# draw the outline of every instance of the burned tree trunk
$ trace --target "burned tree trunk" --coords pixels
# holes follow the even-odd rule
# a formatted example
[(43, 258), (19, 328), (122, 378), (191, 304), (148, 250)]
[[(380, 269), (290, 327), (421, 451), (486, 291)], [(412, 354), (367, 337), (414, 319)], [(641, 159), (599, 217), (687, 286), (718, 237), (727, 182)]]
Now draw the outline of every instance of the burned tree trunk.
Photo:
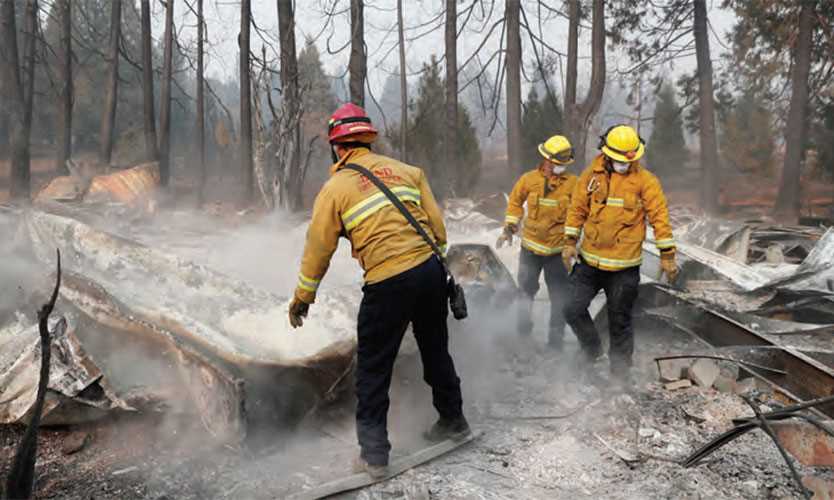
[(521, 49), (520, 26), (520, 0), (506, 0), (506, 19), (507, 41), (506, 68), (507, 129), (508, 170), (520, 172), (527, 168), (522, 164), (521, 113), (522, 100), (521, 93)]
[(445, 158), (446, 162), (445, 170), (447, 173), (446, 177), (450, 184), (459, 187), (459, 162), (458, 153), (459, 149), (458, 142), (458, 78), (457, 55), (457, 17), (456, 0), (446, 0), (445, 36), (446, 70), (446, 108), (445, 112), (446, 124)]
[(604, 0), (593, 0), (592, 29), (592, 65), (591, 80), (587, 96), (582, 103), (576, 103), (578, 44), (580, 9), (579, 0), (570, 0), (569, 7), (569, 29), (568, 60), (566, 74), (565, 106), (566, 128), (574, 148), (576, 163), (582, 167), (586, 164), (586, 146), (588, 130), (592, 120), (601, 105), (605, 84), (606, 73), (605, 54), (605, 34)]
[(350, 81), (349, 86), (351, 102), (359, 106), (364, 106), (364, 90), (367, 68), (367, 62), (364, 41), (364, 29), (363, 0), (350, 0), (351, 36), (351, 48), (349, 65)]
[(197, 0), (198, 41), (197, 52), (197, 73), (196, 82), (197, 86), (196, 95), (196, 142), (198, 169), (198, 206), (203, 206), (205, 195), (206, 174), (205, 155), (205, 127), (204, 72), (204, 48), (205, 24), (203, 10), (203, 0)]
[[(35, 58), (39, 27), (38, 14), (38, 0), (27, 0), (25, 5), (23, 39), (24, 43), (23, 52), (23, 73), (22, 78), (24, 102), (23, 101), (24, 111), (23, 119), (24, 137), (28, 146), (30, 142), (34, 101)], [(25, 163), (30, 166), (30, 147), (27, 146)], [(31, 174), (31, 169), (27, 168), (27, 176), (26, 183), (30, 186)]]
[(173, 20), (174, 0), (166, 0), (166, 10), (164, 36), (164, 56), (161, 86), (160, 109), (160, 126), (158, 143), (159, 151), (159, 160), (160, 182), (161, 186), (165, 187), (169, 186), (171, 176), (170, 167), (171, 107), (171, 92), (173, 57)]
[(718, 178), (717, 174), (718, 166), (718, 152), (715, 121), (715, 106), (713, 84), (713, 76), (707, 23), (706, 0), (694, 0), (694, 34), (696, 45), (696, 54), (699, 85), (699, 120), (700, 162), (702, 174), (701, 198), (704, 210), (709, 214), (716, 214), (718, 210), (719, 200)]
[(158, 159), (159, 155), (157, 147), (154, 88), (153, 62), (152, 57), (150, 0), (141, 0), (141, 27), (142, 61), (143, 76), (142, 80), (143, 92), (143, 101), (145, 157), (146, 161), (154, 161)]
[[(575, 128), (574, 117), (571, 111), (575, 108), (577, 103), (578, 63), (578, 50), (580, 7), (578, 0), (568, 0), (568, 18), (569, 22), (568, 31), (568, 45), (566, 75), (564, 103), (564, 109), (565, 113), (564, 120), (565, 128), (570, 139), (575, 141)], [(579, 152), (575, 148), (575, 153)]]
[(241, 23), (239, 39), (240, 61), (239, 65), (240, 85), (240, 119), (241, 123), (240, 146), (240, 161), (242, 169), (243, 197), (241, 201), (245, 204), (253, 202), (254, 192), (253, 178), (252, 119), (251, 82), (250, 69), (250, 37), (251, 15), (251, 0), (241, 0)]
[(68, 175), (69, 171), (66, 164), (71, 157), (72, 151), (72, 119), (73, 97), (73, 81), (71, 31), (71, 0), (60, 0), (59, 9), (60, 14), (61, 32), (59, 55), (61, 62), (61, 85), (60, 102), (58, 106), (60, 130), (57, 139), (56, 171), (62, 175)]
[(44, 406), (50, 374), (51, 348), (51, 336), (48, 327), (48, 321), (56, 302), (61, 282), (61, 270), (60, 251), (57, 251), (57, 269), (56, 284), (48, 303), (44, 304), (37, 314), (40, 339), (41, 359), (37, 393), (31, 419), (17, 448), (6, 484), (5, 498), (16, 499), (27, 499), (31, 497), (35, 477), (35, 465), (37, 456), (38, 434)]
[(299, 89), (296, 44), (294, 33), (295, 23), (293, 7), (293, 0), (277, 0), (279, 27), (281, 72), (280, 72), (281, 84), (286, 102), (285, 110), (292, 119), (290, 124), (293, 146), (290, 151), (290, 159), (286, 167), (288, 171), (284, 177), (287, 181), (287, 191), (289, 198), (283, 201), (286, 208), (292, 211), (298, 210), (302, 204), (302, 198), (301, 151), (300, 147), (301, 139)]
[(783, 166), (781, 186), (774, 211), (780, 215), (798, 219), (801, 205), (801, 165), (805, 149), (807, 130), (807, 110), (809, 98), (809, 86), (808, 82), (811, 63), (811, 52), (814, 15), (816, 0), (807, 0), (801, 3), (798, 38), (794, 56), (792, 79), (792, 91), (788, 119), (786, 127), (786, 151)]
[(404, 29), (402, 0), (397, 0), (397, 12), (399, 55), (401, 103), (400, 104), (401, 109), (400, 124), (400, 158), (402, 162), (407, 162), (407, 141), (408, 119), (407, 77), (404, 38)]
[(110, 35), (107, 55), (109, 66), (106, 84), (101, 126), (99, 160), (106, 167), (110, 167), (115, 131), (115, 123), (118, 87), (118, 72), (121, 14), (121, 0), (113, 0), (111, 4)]
[(11, 166), (9, 193), (12, 199), (28, 199), (30, 194), (30, 174), (28, 158), (29, 150), (28, 137), (24, 127), (24, 97), (20, 74), (17, 39), (17, 33), (14, 1), (4, 0), (0, 5), (0, 90), (2, 94), (4, 105), (7, 109), (9, 143)]
[(14, 2), (4, 0), (0, 14), (0, 23), (2, 23), (2, 35), (0, 39), (0, 72), (4, 105), (8, 110), (8, 140), (10, 152), (11, 167), (9, 192), (12, 199), (28, 199), (30, 194), (29, 144), (28, 135), (24, 123), (25, 108), (24, 101), (24, 92), (22, 84), (18, 53), (16, 20)]

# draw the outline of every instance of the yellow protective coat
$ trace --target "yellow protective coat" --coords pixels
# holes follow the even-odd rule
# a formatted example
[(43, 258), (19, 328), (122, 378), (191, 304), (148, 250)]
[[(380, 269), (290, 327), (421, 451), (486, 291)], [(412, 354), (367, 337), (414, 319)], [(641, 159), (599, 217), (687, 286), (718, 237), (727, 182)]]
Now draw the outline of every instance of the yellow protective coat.
[(659, 180), (636, 161), (625, 175), (606, 171), (604, 155), (599, 155), (580, 176), (573, 194), (565, 228), (566, 237), (578, 239), (581, 230), (585, 232), (579, 253), (587, 264), (603, 270), (616, 271), (638, 266), (642, 263), (642, 245), (645, 239), (646, 219), (653, 226), (657, 247), (664, 252), (674, 251), (675, 246), (666, 199)]
[(432, 254), (432, 250), (397, 208), (366, 178), (357, 172), (343, 167), (346, 163), (354, 163), (369, 169), (387, 185), (408, 208), (410, 212), (444, 251), (447, 237), (442, 215), (422, 170), (387, 157), (375, 154), (365, 147), (352, 150), (331, 168), (331, 176), (319, 193), (314, 204), (312, 219), (308, 230), (295, 297), (308, 304), (314, 302), (317, 289), (328, 268), (333, 253), (337, 248), (339, 236), (344, 236), (351, 242), (353, 254), (365, 272), (365, 281), (369, 284), (378, 282), (406, 271), (426, 261)]
[(527, 211), (522, 234), (522, 246), (535, 254), (549, 256), (561, 253), (565, 241), (564, 226), (571, 198), (577, 179), (574, 174), (546, 175), (539, 168), (528, 172), (521, 176), (515, 185), (509, 197), (505, 223), (518, 226), (524, 214), (523, 206), (527, 204)]

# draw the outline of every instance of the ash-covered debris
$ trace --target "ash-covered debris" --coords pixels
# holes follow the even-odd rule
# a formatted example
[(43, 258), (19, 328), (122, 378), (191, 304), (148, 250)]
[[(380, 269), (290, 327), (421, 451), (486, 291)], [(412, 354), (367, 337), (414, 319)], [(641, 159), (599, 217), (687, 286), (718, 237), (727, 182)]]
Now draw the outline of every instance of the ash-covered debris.
[[(97, 216), (77, 217), (65, 210), (61, 216), (39, 213), (24, 227), (38, 246), (61, 245), (68, 260), (66, 291), (61, 299), (70, 317), (79, 317), (78, 336), (118, 398), (141, 411), (115, 415), (99, 424), (46, 432), (44, 477), (38, 484), (39, 496), (110, 498), (279, 498), (350, 473), (350, 463), (357, 450), (348, 392), (351, 384), (350, 347), (331, 364), (308, 365), (305, 360), (318, 354), (319, 339), (352, 340), (359, 294), (347, 292), (361, 282), (347, 248), (337, 250), (327, 288), (316, 305), (316, 332), (286, 333), (284, 295), (291, 290), (305, 224), (273, 220), (208, 227), (203, 218), (184, 212), (117, 223)], [(685, 332), (659, 323), (647, 314), (637, 315), (637, 387), (633, 394), (622, 394), (610, 387), (586, 386), (572, 369), (577, 347), (570, 334), (564, 355), (544, 348), (546, 305), (536, 301), (534, 338), (521, 340), (515, 333), (511, 309), (518, 248), (491, 249), (501, 231), (492, 214), (478, 212), (479, 202), (462, 201), (450, 209), (450, 264), (473, 300), (473, 318), (453, 327), (451, 345), (459, 364), (470, 422), (485, 433), (481, 440), (348, 498), (781, 498), (801, 495), (772, 441), (756, 430), (738, 439), (695, 468), (685, 469), (680, 463), (693, 451), (752, 413), (739, 395), (760, 394), (760, 404), (773, 405), (772, 386), (747, 376), (743, 365), (717, 360), (697, 364), (694, 357), (659, 379), (654, 357), (672, 354), (708, 354), (765, 363), (753, 355), (713, 351)], [(799, 345), (828, 333), (828, 323), (761, 312), (769, 301), (774, 312), (781, 291), (765, 289), (775, 281), (751, 262), (734, 262), (746, 273), (740, 278), (722, 267), (727, 255), (700, 247), (689, 253), (675, 292), (698, 306), (739, 311), (724, 316), (776, 341)], [(426, 446), (419, 433), (431, 423), (431, 399), (411, 346), (404, 347), (396, 368), (389, 423), (396, 452), (403, 455)], [(225, 380), (233, 395), (236, 381), (243, 380), (246, 419), (259, 429), (246, 448), (220, 446), (204, 432), (214, 424), (199, 415), (230, 415), (228, 406), (216, 406)], [(816, 467), (799, 467), (807, 482), (823, 490), (831, 474)], [(6, 426), (0, 431), (3, 456), (10, 454), (17, 430)], [(654, 287), (650, 261), (643, 269), (644, 287)], [(675, 303), (650, 305), (667, 311), (674, 325)], [(279, 415), (269, 412), (290, 402), (295, 411)], [(10, 311), (26, 309), (24, 292)], [(702, 262), (698, 257), (709, 252), (719, 260)], [(698, 219), (688, 212), (678, 218), (690, 222)], [(807, 262), (816, 271), (819, 258)], [(604, 302), (593, 310), (605, 312)]]

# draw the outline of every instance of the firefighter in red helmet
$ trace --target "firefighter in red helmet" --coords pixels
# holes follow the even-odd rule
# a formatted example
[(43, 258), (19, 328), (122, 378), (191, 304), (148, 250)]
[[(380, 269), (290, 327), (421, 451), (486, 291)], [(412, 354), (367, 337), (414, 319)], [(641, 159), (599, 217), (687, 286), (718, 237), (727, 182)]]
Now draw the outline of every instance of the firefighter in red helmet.
[(292, 327), (301, 327), (341, 236), (347, 237), (365, 274), (364, 293), (359, 312), (356, 378), (357, 410), (356, 419), (360, 456), (356, 463), (358, 469), (380, 478), (386, 474), (390, 448), (387, 432), (388, 395), (394, 362), (405, 332), (410, 323), (419, 347), (424, 368), (424, 378), (432, 390), (434, 404), (440, 418), (424, 436), (431, 441), (465, 438), (471, 432), (462, 412), (460, 381), (448, 350), (446, 272), (432, 249), (384, 194), (362, 174), (345, 166), (354, 164), (369, 170), (391, 190), (439, 247), (446, 249), (446, 232), (441, 213), (425, 175), (421, 169), (372, 152), (370, 147), (379, 134), (363, 109), (353, 104), (344, 104), (329, 119), (329, 139), (334, 156), (331, 176), (317, 196), (304, 250), (298, 282), (289, 312)]

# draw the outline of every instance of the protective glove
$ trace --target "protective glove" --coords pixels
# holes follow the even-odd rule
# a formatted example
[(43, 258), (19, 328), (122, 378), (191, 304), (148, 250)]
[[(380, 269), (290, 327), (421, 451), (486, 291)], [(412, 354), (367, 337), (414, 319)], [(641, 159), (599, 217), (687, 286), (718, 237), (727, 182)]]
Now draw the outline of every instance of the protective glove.
[(503, 228), (504, 230), (501, 236), (497, 239), (496, 244), (496, 248), (500, 249), (506, 244), (512, 247), (513, 241), (513, 236), (517, 231), (517, 227), (513, 224), (509, 224)]
[(289, 320), (292, 327), (297, 328), (303, 326), (303, 318), (307, 318), (308, 310), (310, 305), (294, 297), (289, 308)]
[(666, 275), (670, 284), (674, 283), (679, 273), (678, 267), (676, 263), (675, 252), (666, 252), (661, 254), (661, 259), (660, 263), (661, 269), (661, 278), (664, 273)]
[(570, 273), (574, 266), (578, 257), (578, 253), (575, 242), (568, 242), (563, 249), (561, 254), (564, 266), (567, 272)]

